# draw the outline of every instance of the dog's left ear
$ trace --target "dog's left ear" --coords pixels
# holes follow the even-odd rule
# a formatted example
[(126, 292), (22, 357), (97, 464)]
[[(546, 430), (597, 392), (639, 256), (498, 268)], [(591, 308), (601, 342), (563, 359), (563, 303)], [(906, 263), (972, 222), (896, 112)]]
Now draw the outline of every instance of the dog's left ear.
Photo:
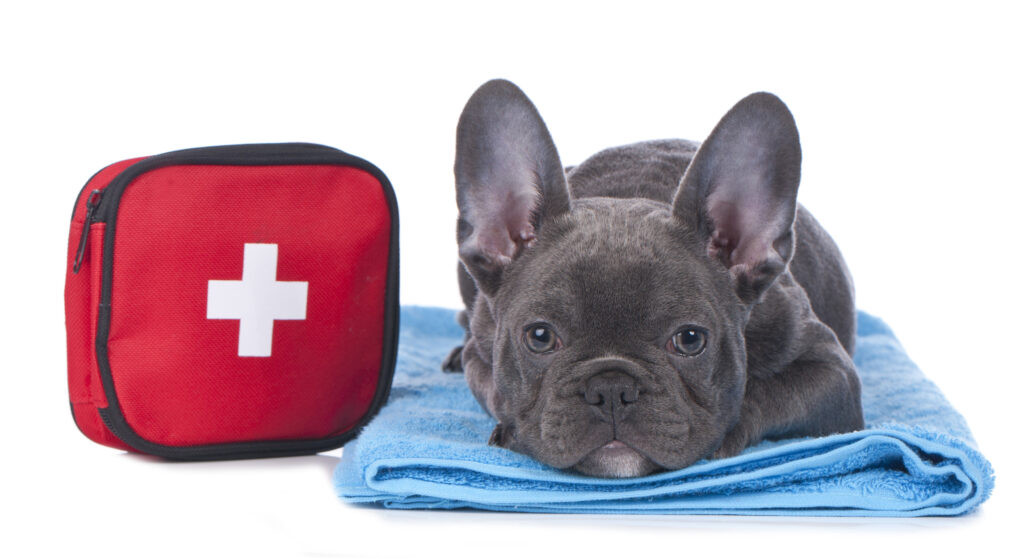
[(695, 155), (683, 178), (675, 199), (673, 212), (685, 222), (698, 224), (701, 239), (710, 256), (725, 265), (732, 274), (739, 298), (748, 303), (755, 302), (786, 267), (794, 251), (793, 227), (796, 209), (796, 198), (800, 177), (801, 153), (797, 129), (791, 113), (780, 99), (770, 93), (755, 93), (738, 102), (721, 120)]

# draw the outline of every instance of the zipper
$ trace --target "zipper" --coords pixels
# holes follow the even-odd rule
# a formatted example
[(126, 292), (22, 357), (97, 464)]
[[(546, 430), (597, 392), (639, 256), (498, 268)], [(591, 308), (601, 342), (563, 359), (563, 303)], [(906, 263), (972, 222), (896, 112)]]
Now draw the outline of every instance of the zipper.
[[(330, 147), (314, 144), (295, 143), (291, 144), (267, 144), (223, 146), (187, 149), (145, 158), (124, 170), (108, 184), (106, 190), (92, 190), (87, 201), (87, 212), (72, 270), (74, 274), (78, 273), (85, 259), (91, 224), (95, 222), (108, 222), (116, 211), (123, 191), (136, 177), (148, 171), (175, 164), (275, 165), (280, 164), (317, 164), (322, 162), (319, 158), (326, 157), (336, 159), (340, 156), (346, 158), (359, 159)], [(105, 192), (110, 192), (111, 201), (100, 206)]]
[(90, 226), (96, 219), (96, 213), (102, 197), (102, 190), (97, 189), (92, 191), (89, 196), (87, 203), (87, 210), (73, 266), (73, 273), (76, 274), (80, 271), (81, 266), (84, 261), (90, 230)]
[[(97, 222), (107, 223), (101, 266), (102, 275), (96, 336), (96, 357), (102, 385), (109, 407), (97, 409), (102, 422), (115, 437), (140, 452), (172, 459), (195, 460), (266, 457), (310, 454), (339, 447), (356, 436), (377, 412), (386, 400), (390, 391), (397, 354), (398, 310), (398, 208), (390, 182), (379, 169), (367, 161), (330, 147), (314, 144), (292, 143), (221, 146), (189, 149), (144, 158), (122, 170), (103, 190), (94, 190), (88, 195), (86, 219), (73, 268), (76, 274), (84, 261), (90, 225)], [(347, 431), (331, 438), (289, 440), (268, 440), (194, 446), (166, 446), (151, 442), (140, 436), (125, 420), (114, 384), (106, 344), (109, 339), (113, 269), (113, 249), (119, 208), (122, 194), (137, 177), (168, 165), (270, 165), (338, 165), (360, 169), (373, 175), (381, 184), (392, 219), (386, 292), (385, 342), (386, 354), (382, 355), (377, 388), (367, 413)]]

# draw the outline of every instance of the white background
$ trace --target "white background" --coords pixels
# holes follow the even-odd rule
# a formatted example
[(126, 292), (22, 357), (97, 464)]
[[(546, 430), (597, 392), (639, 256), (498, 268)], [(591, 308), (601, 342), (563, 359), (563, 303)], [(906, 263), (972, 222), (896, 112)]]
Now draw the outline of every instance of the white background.
[[(2, 335), (3, 520), (0, 547), (4, 555), (53, 554), (128, 556), (158, 554), (424, 556), (664, 555), (762, 553), (859, 556), (885, 546), (898, 553), (1015, 552), (1020, 482), (1021, 298), (1024, 285), (1021, 245), (1022, 17), (1017, 4), (960, 3), (737, 4), (707, 1), (700, 3), (594, 2), (565, 6), (551, 2), (355, 4), (309, 2), (5, 3), (0, 14), (0, 145), (3, 214)], [(462, 105), (477, 86), (493, 76), (513, 79), (529, 94), (543, 114), (567, 165), (607, 146), (662, 137), (703, 138), (732, 103), (754, 90), (772, 90), (788, 103), (800, 127), (805, 161), (801, 198), (841, 245), (857, 282), (860, 306), (887, 319), (913, 357), (966, 416), (998, 475), (996, 492), (978, 513), (963, 518), (901, 520), (539, 516), (485, 513), (395, 512), (350, 507), (334, 498), (329, 480), (340, 450), (318, 457), (209, 464), (173, 464), (117, 452), (88, 442), (74, 427), (67, 404), (62, 294), (68, 219), (75, 194), (95, 169), (117, 160), (187, 147), (243, 142), (308, 141), (330, 144), (369, 159), (390, 175), (401, 206), (402, 303), (456, 307), (453, 180), (454, 128)]]

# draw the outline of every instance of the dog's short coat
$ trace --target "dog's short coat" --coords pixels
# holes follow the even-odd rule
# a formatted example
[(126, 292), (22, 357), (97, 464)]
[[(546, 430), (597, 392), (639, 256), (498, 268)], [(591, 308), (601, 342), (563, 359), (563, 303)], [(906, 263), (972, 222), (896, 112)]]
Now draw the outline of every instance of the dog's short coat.
[(450, 370), (463, 369), (475, 397), (499, 421), (490, 443), (528, 454), (547, 464), (596, 476), (625, 477), (684, 467), (702, 458), (730, 456), (766, 438), (824, 435), (863, 428), (859, 381), (850, 356), (854, 347), (855, 317), (852, 281), (834, 241), (796, 200), (802, 154), (794, 121), (787, 107), (772, 94), (756, 93), (740, 101), (722, 119), (703, 144), (679, 140), (646, 142), (603, 150), (572, 169), (564, 169), (545, 124), (528, 98), (511, 82), (496, 80), (484, 84), (469, 100), (458, 123), (455, 171), (459, 216), (457, 232), (467, 340), (443, 365)]

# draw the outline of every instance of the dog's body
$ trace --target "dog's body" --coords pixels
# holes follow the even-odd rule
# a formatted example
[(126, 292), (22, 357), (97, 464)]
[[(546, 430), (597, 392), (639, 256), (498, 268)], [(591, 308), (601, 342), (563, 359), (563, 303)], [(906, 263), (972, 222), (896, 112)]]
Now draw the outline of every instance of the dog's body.
[(647, 142), (604, 150), (564, 173), (546, 128), (530, 101), (511, 83), (496, 80), (482, 86), (468, 103), (459, 124), (456, 172), (459, 208), (460, 284), (467, 310), (467, 342), (445, 365), (464, 369), (473, 394), (499, 422), (490, 442), (525, 453), (551, 465), (599, 476), (636, 476), (686, 466), (701, 458), (730, 456), (765, 438), (822, 435), (862, 428), (859, 383), (851, 359), (855, 328), (852, 283), (836, 245), (809, 213), (795, 204), (801, 154), (796, 129), (785, 106), (770, 94), (752, 94), (729, 112), (703, 145), (680, 140)]

